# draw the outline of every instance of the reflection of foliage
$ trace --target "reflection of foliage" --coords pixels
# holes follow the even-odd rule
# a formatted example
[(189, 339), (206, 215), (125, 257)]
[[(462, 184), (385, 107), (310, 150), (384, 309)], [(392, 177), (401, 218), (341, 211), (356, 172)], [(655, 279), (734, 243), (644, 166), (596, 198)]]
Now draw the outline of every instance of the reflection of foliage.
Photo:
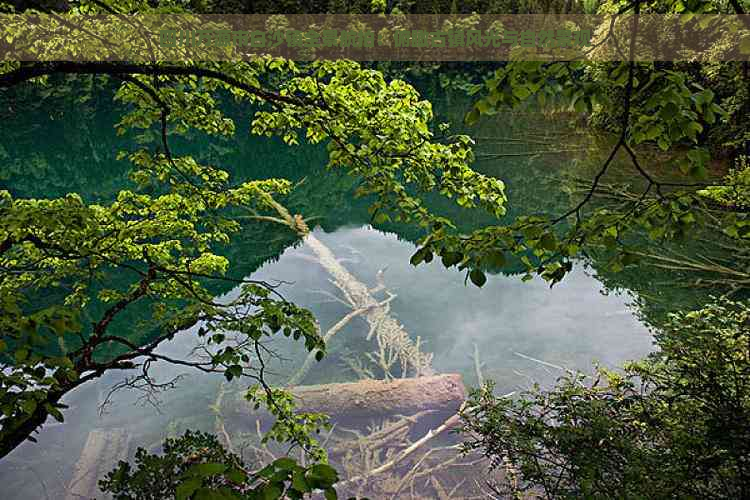
[(452, 0), (316, 0), (309, 1), (289, 0), (280, 1), (266, 0), (247, 2), (239, 2), (235, 0), (208, 0), (205, 5), (211, 13), (277, 14), (305, 14), (316, 13), (361, 14), (385, 12), (391, 14), (403, 13), (410, 14), (426, 14), (447, 13), (456, 14), (489, 13), (493, 14), (506, 13), (529, 14), (566, 13), (581, 13), (580, 6), (577, 2), (562, 0), (464, 0), (459, 2)]
[[(614, 269), (621, 269), (634, 263), (637, 250), (627, 246), (634, 236), (645, 233), (652, 242), (681, 240), (705, 223), (720, 227), (728, 234), (743, 235), (749, 222), (743, 210), (729, 207), (709, 215), (704, 212), (706, 201), (695, 188), (708, 176), (710, 153), (701, 134), (704, 130), (729, 116), (713, 91), (691, 80), (688, 74), (656, 63), (617, 62), (607, 63), (574, 62), (545, 64), (533, 61), (513, 61), (495, 72), (494, 77), (486, 81), (486, 95), (477, 102), (467, 116), (467, 123), (475, 123), (484, 115), (492, 115), (502, 108), (524, 105), (533, 98), (543, 105), (548, 96), (578, 112), (613, 110), (618, 136), (609, 156), (601, 163), (589, 187), (574, 207), (560, 215), (522, 216), (503, 229), (513, 231), (542, 262), (536, 271), (554, 284), (571, 269), (571, 259), (604, 247), (618, 253), (608, 265)], [(611, 167), (618, 153), (629, 157), (632, 170), (644, 183), (643, 191), (613, 210), (601, 207), (585, 214), (605, 175), (612, 171)], [(654, 142), (661, 149), (672, 153), (666, 165), (673, 171), (664, 176), (635, 146)], [(621, 5), (620, 12), (639, 12), (640, 2)], [(560, 235), (552, 230), (565, 222), (571, 223)], [(628, 51), (632, 60), (636, 47), (632, 36)], [(671, 180), (674, 173), (683, 174), (683, 179)]]
[[(705, 188), (697, 193), (712, 201), (704, 206), (695, 206), (684, 216), (702, 221), (691, 232), (674, 241), (661, 241), (657, 249), (649, 240), (649, 235), (644, 231), (632, 233), (627, 241), (632, 247), (641, 249), (628, 254), (628, 260), (639, 265), (620, 267), (616, 250), (607, 249), (590, 252), (589, 264), (596, 270), (597, 278), (612, 290), (627, 290), (634, 293), (643, 319), (648, 323), (657, 327), (664, 321), (668, 312), (697, 308), (704, 302), (706, 290), (729, 293), (744, 298), (750, 288), (750, 276), (747, 271), (748, 249), (746, 242), (746, 224), (740, 219), (731, 225), (721, 222), (727, 210), (741, 210), (746, 196), (743, 191), (742, 171), (737, 171), (725, 179), (725, 185)], [(594, 192), (592, 206), (616, 213), (641, 197), (628, 180), (615, 183), (601, 183)], [(572, 179), (570, 188), (573, 195), (579, 196), (590, 189), (589, 181)], [(718, 196), (728, 196), (723, 201), (711, 198), (711, 194)], [(657, 225), (651, 231), (659, 231)]]
[[(571, 190), (579, 202), (561, 215), (527, 219), (526, 241), (539, 239), (543, 250), (590, 257), (601, 279), (611, 288), (626, 287), (636, 292), (646, 320), (663, 331), (655, 335), (661, 350), (644, 361), (625, 365), (624, 375), (601, 369), (593, 379), (571, 372), (549, 391), (536, 388), (516, 400), (494, 396), (491, 386), (475, 392), (465, 414), (466, 428), (474, 437), (466, 447), (483, 451), (495, 464), (520, 473), (520, 483), (498, 484), (503, 493), (540, 492), (549, 498), (738, 498), (750, 495), (750, 427), (750, 375), (748, 368), (748, 306), (722, 299), (701, 309), (706, 299), (699, 287), (724, 290), (745, 298), (750, 282), (747, 270), (748, 217), (744, 168), (720, 180), (707, 180), (711, 153), (724, 146), (736, 153), (750, 147), (746, 127), (750, 102), (746, 63), (721, 64), (633, 62), (637, 47), (632, 37), (626, 56), (632, 62), (547, 64), (512, 60), (485, 83), (485, 95), (466, 116), (470, 124), (507, 106), (525, 106), (532, 99), (544, 105), (549, 97), (579, 113), (589, 113), (618, 134), (609, 156), (599, 164), (593, 175)], [(664, 1), (653, 7), (668, 12), (709, 12), (730, 8), (743, 15), (742, 3), (699, 2), (691, 3)], [(629, 158), (630, 178), (610, 180), (617, 154)], [(654, 5), (637, 1), (607, 3), (609, 11), (623, 13)], [(555, 240), (548, 234), (562, 222), (570, 223)], [(648, 155), (647, 145), (657, 146), (665, 156)], [(696, 312), (667, 314), (694, 305)]]
[[(374, 294), (386, 289), (382, 269), (378, 274), (378, 283), (374, 288), (370, 289), (347, 270), (326, 246), (313, 235), (308, 235), (306, 241), (315, 254), (317, 261), (332, 277), (332, 282), (340, 291), (344, 299), (337, 299), (353, 310), (338, 323), (323, 338), (327, 340), (341, 327), (356, 316), (362, 315), (370, 327), (366, 340), (374, 340), (376, 347), (372, 353), (365, 353), (373, 369), (377, 369), (386, 380), (396, 377), (419, 376), (434, 374), (431, 366), (432, 354), (423, 352), (420, 347), (420, 338), (412, 339), (403, 326), (390, 313), (390, 301), (396, 296), (386, 291), (389, 297), (381, 302), (374, 298)], [(297, 374), (290, 379), (290, 385), (299, 382), (304, 375), (309, 362), (306, 362)], [(360, 375), (373, 372), (368, 368), (360, 362), (355, 361), (351, 368), (360, 368)]]
[[(108, 100), (100, 101), (114, 89), (105, 79), (88, 76), (51, 78), (51, 86), (44, 88), (31, 86), (8, 89), (0, 93), (0, 118), (14, 126), (4, 127), (0, 149), (0, 186), (20, 196), (60, 196), (73, 191), (87, 193), (86, 199), (99, 199), (111, 197), (118, 187), (127, 184), (126, 163), (112, 161), (113, 152), (124, 145), (110, 132), (119, 110)], [(50, 147), (63, 142), (67, 145), (61, 150)], [(49, 120), (39, 121), (41, 115), (49, 115)]]
[[(741, 152), (750, 138), (747, 117), (750, 110), (750, 87), (748, 83), (748, 62), (733, 61), (729, 53), (750, 26), (750, 22), (724, 16), (725, 22), (715, 23), (721, 16), (712, 21), (708, 14), (745, 14), (747, 6), (740, 2), (703, 1), (690, 3), (669, 0), (658, 2), (642, 2), (640, 6), (643, 14), (661, 14), (665, 16), (641, 16), (641, 26), (650, 27), (658, 38), (635, 47), (643, 60), (652, 60), (644, 77), (656, 80), (645, 87), (634, 102), (638, 107), (656, 101), (672, 102), (681, 107), (680, 101), (672, 93), (677, 89), (668, 81), (680, 77), (689, 89), (709, 89), (712, 100), (722, 111), (714, 121), (707, 113), (698, 121), (700, 128), (694, 126), (705, 144), (715, 152), (723, 154)], [(662, 40), (665, 45), (690, 35), (690, 45), (705, 55), (697, 58), (687, 50), (682, 52), (678, 61), (659, 62), (659, 52)], [(609, 125), (613, 130), (622, 106), (603, 106), (593, 111), (591, 118), (593, 125)], [(621, 16), (613, 30), (608, 19), (599, 26), (594, 39), (618, 36), (628, 39), (629, 21)], [(664, 143), (654, 126), (670, 120), (668, 116), (660, 115), (658, 124), (645, 122), (644, 132), (649, 140)], [(634, 4), (610, 0), (602, 3), (600, 12), (613, 14)], [(603, 64), (590, 72), (587, 79), (592, 85), (602, 81), (601, 71), (606, 70), (607, 64)], [(592, 50), (592, 58), (603, 57), (609, 51), (608, 58), (616, 57), (614, 49), (603, 45)], [(624, 93), (613, 86), (609, 91), (619, 104), (624, 102)], [(712, 40), (711, 31), (721, 26), (722, 39)], [(657, 18), (675, 20), (667, 23), (659, 22)], [(728, 28), (729, 18), (736, 24)], [(693, 14), (703, 15), (689, 21)], [(708, 62), (696, 62), (697, 59)]]
[(551, 391), (533, 390), (518, 400), (494, 397), (490, 387), (474, 392), (469, 410), (465, 414), (466, 427), (476, 438), (466, 446), (484, 450), (497, 466), (507, 462), (521, 470), (524, 480), (519, 489), (540, 489), (551, 498), (686, 498), (745, 498), (750, 490), (750, 439), (750, 381), (748, 370), (750, 308), (745, 304), (720, 300), (700, 310), (672, 315), (662, 332), (656, 335), (662, 349), (644, 361), (626, 365), (624, 375), (601, 369), (593, 380), (579, 373), (572, 373)]

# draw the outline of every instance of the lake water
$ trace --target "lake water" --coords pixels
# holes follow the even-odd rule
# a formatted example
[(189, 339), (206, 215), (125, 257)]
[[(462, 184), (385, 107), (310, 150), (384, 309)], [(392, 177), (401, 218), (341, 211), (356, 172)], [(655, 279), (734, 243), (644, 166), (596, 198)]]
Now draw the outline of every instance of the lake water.
[[(483, 378), (497, 381), (497, 390), (504, 393), (528, 387), (534, 381), (549, 385), (562, 372), (543, 363), (588, 370), (594, 360), (610, 368), (626, 360), (640, 358), (652, 349), (651, 335), (630, 304), (633, 298), (626, 288), (614, 293), (607, 292), (588, 262), (578, 262), (568, 277), (552, 289), (540, 279), (522, 282), (519, 274), (492, 274), (482, 289), (465, 284), (465, 273), (444, 269), (438, 260), (415, 267), (408, 264), (418, 233), (398, 226), (371, 227), (367, 218), (366, 201), (351, 198), (352, 181), (338, 174), (322, 174), (323, 155), (318, 148), (291, 148), (238, 134), (238, 140), (193, 144), (197, 154), (232, 166), (239, 177), (283, 176), (305, 181), (287, 203), (293, 213), (320, 217), (314, 234), (359, 281), (374, 287), (381, 271), (386, 289), (395, 295), (390, 311), (413, 339), (420, 338), (422, 350), (433, 353), (433, 369), (439, 373), (460, 373), (468, 387), (478, 384), (475, 353), (479, 353)], [(104, 416), (96, 408), (123, 375), (109, 375), (80, 389), (65, 399), (71, 407), (65, 414), (67, 423), (45, 427), (38, 437), (38, 444), (26, 443), (0, 463), (4, 499), (62, 498), (91, 429), (124, 429), (130, 437), (131, 451), (137, 446), (154, 446), (166, 435), (174, 435), (189, 427), (214, 431), (213, 405), (223, 379), (156, 364), (153, 372), (159, 381), (185, 373), (176, 388), (162, 395), (158, 409), (143, 404), (136, 392), (118, 392)], [(607, 152), (603, 140), (567, 129), (565, 124), (534, 113), (492, 117), (470, 132), (477, 138), (478, 170), (503, 178), (508, 187), (510, 214), (561, 211), (572, 203), (561, 176), (573, 170), (583, 176)], [(98, 123), (85, 129), (73, 148), (66, 130), (84, 126), (72, 111), (52, 126), (41, 113), (35, 120), (49, 131), (45, 145), (27, 145), (38, 148), (34, 173), (6, 175), (4, 182), (19, 195), (54, 196), (71, 189), (86, 192), (90, 198), (105, 198), (125, 181), (122, 172), (128, 165), (113, 160), (114, 150), (128, 144), (113, 142), (108, 128)], [(279, 290), (288, 299), (313, 311), (324, 332), (350, 310), (332, 297), (339, 293), (325, 268), (310, 260), (311, 249), (280, 229), (271, 238), (269, 231), (246, 234), (230, 251), (240, 270), (256, 279), (283, 281)], [(362, 355), (373, 346), (365, 338), (369, 327), (362, 318), (356, 318), (332, 339), (329, 356), (312, 368), (304, 383), (350, 382), (358, 378), (345, 359)], [(284, 360), (272, 364), (278, 381), (294, 372), (304, 357), (301, 346), (279, 341), (273, 347)], [(458, 124), (467, 102), (459, 97), (439, 96), (434, 105), (440, 117)], [(458, 211), (437, 198), (433, 204), (447, 207), (467, 228), (490, 221), (487, 215)], [(188, 331), (160, 349), (162, 353), (183, 354), (196, 344)], [(22, 148), (6, 153), (11, 160), (24, 154)], [(217, 295), (233, 293), (217, 289)]]

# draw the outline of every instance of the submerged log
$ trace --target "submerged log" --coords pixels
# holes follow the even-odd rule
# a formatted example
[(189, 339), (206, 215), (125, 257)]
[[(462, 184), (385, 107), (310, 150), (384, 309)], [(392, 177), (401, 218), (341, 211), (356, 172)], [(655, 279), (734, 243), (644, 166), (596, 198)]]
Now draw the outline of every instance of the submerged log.
[(320, 264), (332, 277), (334, 283), (339, 289), (353, 310), (364, 309), (363, 316), (370, 327), (366, 340), (376, 339), (379, 348), (368, 357), (383, 370), (386, 380), (394, 376), (393, 369), (399, 364), (401, 377), (412, 375), (416, 377), (429, 376), (435, 373), (431, 366), (432, 354), (422, 352), (420, 348), (420, 339), (412, 339), (401, 324), (391, 315), (389, 301), (380, 302), (372, 296), (375, 291), (385, 288), (381, 273), (378, 278), (379, 283), (374, 289), (370, 289), (356, 278), (344, 267), (327, 246), (310, 233), (305, 238), (305, 243), (316, 255)]
[(114, 468), (120, 460), (127, 460), (129, 451), (129, 436), (124, 429), (101, 430), (97, 429), (90, 432), (80, 457), (75, 466), (72, 478), (68, 486), (66, 500), (98, 499), (111, 498), (99, 492), (98, 481)]
[(298, 387), (291, 390), (298, 399), (298, 407), (307, 411), (366, 418), (379, 415), (409, 415), (425, 410), (449, 413), (454, 413), (466, 399), (466, 393), (460, 374), (446, 374), (426, 377), (395, 379), (389, 381), (375, 380), (365, 380), (349, 383), (338, 383), (323, 385)]
[[(425, 411), (430, 413), (430, 420), (442, 421), (448, 416), (455, 414), (466, 399), (466, 391), (460, 374), (444, 374), (425, 377), (394, 379), (388, 381), (376, 380), (362, 380), (355, 382), (293, 387), (289, 390), (295, 395), (297, 410), (307, 412), (320, 412), (330, 415), (333, 423), (348, 426), (359, 427), (367, 422), (417, 414)], [(239, 397), (226, 399), (226, 404), (222, 411), (230, 427), (254, 428), (256, 419), (260, 419), (264, 428), (269, 421), (268, 415), (253, 410), (250, 404)]]

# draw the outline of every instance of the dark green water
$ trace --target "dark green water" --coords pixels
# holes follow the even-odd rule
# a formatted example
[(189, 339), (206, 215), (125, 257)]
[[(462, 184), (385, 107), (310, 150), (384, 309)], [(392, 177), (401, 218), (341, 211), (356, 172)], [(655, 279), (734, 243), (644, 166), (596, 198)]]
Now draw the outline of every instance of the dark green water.
[[(304, 146), (289, 148), (277, 141), (250, 137), (240, 127), (236, 139), (211, 141), (199, 137), (173, 146), (177, 153), (188, 152), (229, 169), (240, 179), (283, 177), (302, 182), (285, 202), (292, 212), (316, 218), (315, 236), (330, 248), (348, 270), (362, 282), (375, 286), (377, 272), (384, 269), (387, 288), (397, 295), (390, 310), (413, 338), (421, 338), (423, 349), (434, 354), (433, 368), (438, 372), (460, 372), (469, 386), (478, 383), (472, 356), (476, 348), (484, 365), (483, 376), (497, 381), (499, 391), (507, 392), (528, 386), (532, 380), (547, 384), (560, 374), (523, 356), (527, 356), (570, 368), (588, 369), (594, 359), (609, 367), (645, 355), (652, 348), (650, 334), (633, 307), (629, 284), (638, 293), (650, 287), (648, 272), (607, 278), (607, 289), (595, 273), (602, 263), (581, 261), (563, 283), (551, 289), (540, 280), (522, 283), (518, 274), (493, 274), (482, 289), (464, 285), (464, 274), (443, 268), (437, 261), (415, 268), (408, 263), (419, 233), (412, 228), (391, 225), (371, 227), (365, 201), (352, 198), (354, 179), (322, 170), (325, 159), (322, 149)], [(36, 445), (26, 444), (0, 464), (4, 499), (60, 498), (91, 428), (126, 428), (134, 445), (152, 445), (165, 435), (193, 426), (213, 431), (213, 416), (209, 407), (215, 400), (219, 380), (189, 373), (176, 389), (163, 396), (160, 411), (138, 404), (138, 394), (120, 392), (106, 416), (98, 416), (95, 405), (119, 378), (113, 374), (70, 395), (65, 424), (45, 427)], [(52, 117), (40, 109), (30, 116), (7, 116), (0, 148), (0, 188), (10, 189), (16, 196), (53, 197), (75, 190), (91, 200), (105, 200), (127, 184), (127, 163), (113, 159), (117, 150), (132, 146), (132, 137), (117, 138), (112, 129), (118, 110), (89, 103), (65, 106)], [(561, 213), (572, 204), (568, 174), (583, 176), (602, 162), (608, 140), (570, 129), (565, 122), (552, 120), (538, 113), (519, 113), (493, 117), (467, 132), (477, 139), (477, 169), (505, 180), (508, 189), (510, 217), (523, 213)], [(324, 269), (303, 257), (311, 252), (286, 229), (269, 225), (243, 231), (235, 244), (226, 250), (232, 261), (233, 274), (292, 283), (280, 289), (286, 297), (312, 310), (325, 330), (349, 311), (322, 292), (337, 293)], [(356, 380), (356, 376), (343, 361), (347, 356), (360, 355), (373, 346), (364, 340), (368, 325), (357, 319), (338, 334), (330, 346), (331, 355), (312, 369), (305, 383)], [(431, 100), (440, 119), (459, 124), (469, 102), (463, 97), (437, 94)], [(455, 217), (465, 229), (493, 221), (486, 214), (458, 210), (445, 200), (434, 198), (430, 203)], [(286, 360), (273, 365), (281, 381), (304, 359), (301, 348), (284, 342), (273, 346)], [(161, 349), (162, 353), (184, 353), (195, 345), (188, 334)], [(156, 377), (164, 378), (184, 372), (168, 366), (155, 366)], [(137, 337), (131, 316), (116, 324), (123, 332)], [(231, 288), (215, 289), (217, 295), (232, 294)], [(95, 97), (104, 103), (106, 93)]]

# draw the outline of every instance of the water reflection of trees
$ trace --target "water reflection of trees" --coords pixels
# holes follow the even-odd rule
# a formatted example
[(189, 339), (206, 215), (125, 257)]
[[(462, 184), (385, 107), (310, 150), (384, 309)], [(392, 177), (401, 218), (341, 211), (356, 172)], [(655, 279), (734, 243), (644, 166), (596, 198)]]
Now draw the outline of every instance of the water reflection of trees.
[[(149, 136), (116, 137), (113, 127), (121, 110), (115, 103), (105, 104), (111, 97), (105, 84), (93, 82), (79, 94), (62, 93), (51, 95), (3, 95), (2, 110), (37, 101), (37, 112), (24, 116), (10, 115), (0, 142), (0, 155), (4, 163), (0, 185), (21, 196), (52, 197), (74, 190), (89, 200), (109, 200), (118, 189), (128, 188), (127, 163), (115, 159), (116, 151), (136, 142), (149, 142)], [(565, 119), (554, 119), (531, 110), (482, 121), (478, 127), (461, 131), (476, 137), (477, 169), (500, 178), (506, 183), (509, 202), (505, 223), (522, 214), (563, 213), (578, 196), (573, 178), (584, 176), (601, 161), (607, 140), (587, 133), (573, 133)], [(321, 147), (300, 146), (290, 150), (279, 141), (253, 137), (240, 129), (234, 138), (206, 138), (198, 134), (174, 141), (176, 146), (200, 160), (223, 166), (240, 180), (285, 177), (296, 183), (294, 191), (282, 202), (293, 213), (300, 213), (328, 232), (347, 226), (369, 224), (368, 200), (353, 197), (357, 180), (337, 172), (324, 172), (325, 152)], [(609, 289), (630, 289), (638, 295), (645, 316), (656, 318), (672, 306), (689, 304), (693, 295), (689, 282), (701, 276), (686, 269), (670, 269), (671, 263), (614, 273), (607, 269), (608, 255), (593, 255), (590, 264)], [(234, 276), (248, 276), (265, 264), (276, 261), (286, 248), (299, 244), (301, 239), (279, 225), (250, 223), (224, 251), (231, 263)], [(456, 221), (459, 230), (465, 232), (499, 222), (483, 211), (462, 209), (443, 196), (427, 196), (429, 208)], [(468, 102), (462, 97), (430, 96), (441, 119), (460, 125)], [(152, 335), (144, 324), (146, 318), (135, 309), (118, 320), (118, 328), (131, 330), (145, 342)], [(395, 233), (400, 239), (415, 242), (423, 235), (419, 228), (395, 223), (375, 224), (377, 230)], [(707, 249), (692, 241), (689, 248), (674, 248), (690, 258), (705, 254)], [(523, 273), (523, 263), (512, 257), (501, 271), (506, 274)], [(249, 110), (230, 108), (232, 117), (241, 125)], [(229, 283), (213, 283), (211, 291), (220, 295), (230, 290)], [(56, 109), (55, 120), (38, 119), (45, 109)], [(91, 304), (91, 318), (101, 313), (101, 305)], [(615, 168), (615, 174), (627, 179), (627, 174)], [(45, 137), (42, 144), (30, 137)]]

